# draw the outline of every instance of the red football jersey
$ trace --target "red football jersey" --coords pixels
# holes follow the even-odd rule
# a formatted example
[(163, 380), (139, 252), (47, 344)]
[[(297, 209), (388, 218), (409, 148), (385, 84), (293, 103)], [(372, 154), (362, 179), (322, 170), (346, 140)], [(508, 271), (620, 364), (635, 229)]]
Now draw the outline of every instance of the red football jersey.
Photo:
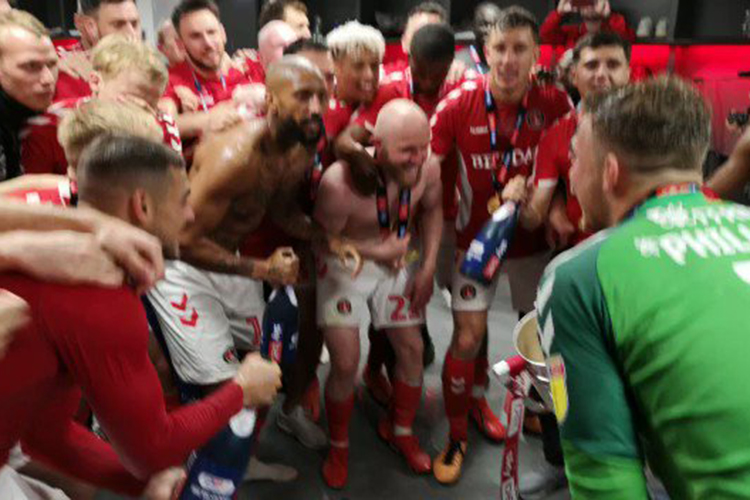
[(207, 79), (195, 72), (187, 60), (169, 70), (169, 82), (165, 91), (164, 97), (173, 100), (177, 106), (179, 111), (183, 111), (180, 107), (180, 101), (174, 87), (183, 86), (191, 90), (199, 97), (200, 105), (204, 111), (211, 109), (218, 103), (232, 99), (233, 93), (237, 86), (248, 84), (252, 82), (241, 72), (233, 67), (216, 79)]
[[(88, 80), (74, 76), (64, 71), (60, 70), (57, 78), (55, 94), (53, 101), (56, 102), (87, 97), (92, 95), (92, 90)], [(85, 52), (85, 49), (79, 41), (75, 41), (70, 43), (56, 44), (55, 48), (61, 63), (69, 54)]]
[[(24, 130), (20, 133), (21, 141), (21, 162), (25, 173), (67, 175), (67, 161), (62, 147), (59, 143), (57, 138), (58, 126), (66, 114), (89, 100), (89, 98), (76, 98), (55, 103), (43, 114), (29, 119)], [(180, 135), (174, 120), (168, 113), (158, 112), (155, 118), (163, 133), (163, 143), (178, 153), (182, 152)]]
[(570, 153), (571, 142), (577, 128), (577, 113), (573, 111), (559, 121), (543, 134), (540, 140), (535, 166), (534, 180), (535, 186), (555, 188), (561, 179), (566, 185), (566, 211), (568, 218), (577, 230), (573, 238), (574, 245), (586, 239), (591, 234), (580, 232), (580, 223), (582, 215), (580, 204), (571, 191), (571, 187), (569, 174), (572, 163)]
[[(498, 152), (493, 153), (490, 142), (490, 134), (487, 107), (485, 103), (485, 89), (488, 83), (485, 77), (465, 82), (440, 102), (432, 118), (432, 150), (445, 158), (454, 148), (458, 150), (459, 164), (459, 210), (456, 223), (458, 247), (465, 250), (490, 216), (487, 207), (488, 200), (494, 195), (491, 172), (494, 165), (502, 165), (501, 155), (510, 147), (510, 138), (514, 135), (519, 105), (499, 105), (497, 110), (498, 134)], [(511, 167), (508, 178), (518, 175), (528, 177), (532, 174), (538, 142), (543, 131), (548, 128), (558, 119), (573, 109), (570, 99), (562, 90), (553, 86), (541, 86), (535, 83), (530, 88), (526, 97), (526, 113), (512, 155)], [(545, 245), (541, 230), (530, 235), (519, 228), (509, 253), (510, 257), (524, 256), (543, 250)]]
[(80, 104), (89, 98), (79, 98), (65, 100), (55, 103), (43, 114), (33, 117), (27, 121), (26, 126), (20, 135), (21, 141), (21, 162), (24, 173), (43, 174), (52, 174), (67, 175), (67, 162), (64, 152), (57, 139), (57, 133), (58, 127), (64, 116), (72, 110), (76, 109)]
[(252, 49), (247, 51), (248, 56), (242, 56), (239, 60), (240, 64), (245, 68), (244, 75), (253, 83), (265, 84), (265, 79), (266, 73), (265, 69), (261, 63), (258, 54), (256, 50)]
[(75, 183), (67, 179), (61, 179), (56, 188), (32, 189), (21, 189), (8, 193), (2, 196), (22, 200), (31, 205), (48, 204), (65, 207), (71, 206), (77, 195), (77, 188)]

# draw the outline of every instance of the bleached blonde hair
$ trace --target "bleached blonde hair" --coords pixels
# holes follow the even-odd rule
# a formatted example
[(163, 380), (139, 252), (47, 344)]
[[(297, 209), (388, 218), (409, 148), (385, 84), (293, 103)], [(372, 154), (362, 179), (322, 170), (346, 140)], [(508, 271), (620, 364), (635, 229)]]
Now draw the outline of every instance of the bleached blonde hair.
[(350, 21), (328, 32), (326, 42), (335, 61), (345, 57), (359, 58), (363, 52), (369, 52), (375, 54), (382, 61), (385, 51), (385, 41), (383, 35), (374, 27), (362, 24), (357, 21)]
[(94, 99), (83, 104), (65, 116), (58, 127), (58, 140), (63, 149), (68, 163), (73, 163), (79, 158), (82, 151), (97, 137), (103, 134), (110, 134), (133, 135), (159, 142), (163, 142), (163, 132), (154, 115), (131, 103)]
[(105, 81), (127, 71), (135, 71), (145, 75), (149, 81), (160, 87), (160, 92), (164, 91), (168, 78), (168, 71), (159, 54), (154, 49), (142, 42), (132, 40), (118, 34), (113, 34), (107, 36), (98, 42), (92, 53), (92, 66), (95, 71), (99, 72)]

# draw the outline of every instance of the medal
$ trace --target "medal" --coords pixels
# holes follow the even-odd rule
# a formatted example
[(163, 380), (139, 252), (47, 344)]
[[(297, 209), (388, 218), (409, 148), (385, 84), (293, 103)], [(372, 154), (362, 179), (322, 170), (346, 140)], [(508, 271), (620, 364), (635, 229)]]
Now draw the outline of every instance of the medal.
[(500, 208), (501, 204), (501, 202), (500, 198), (498, 194), (494, 194), (489, 200), (487, 206), (488, 211), (490, 215), (494, 214), (495, 211)]

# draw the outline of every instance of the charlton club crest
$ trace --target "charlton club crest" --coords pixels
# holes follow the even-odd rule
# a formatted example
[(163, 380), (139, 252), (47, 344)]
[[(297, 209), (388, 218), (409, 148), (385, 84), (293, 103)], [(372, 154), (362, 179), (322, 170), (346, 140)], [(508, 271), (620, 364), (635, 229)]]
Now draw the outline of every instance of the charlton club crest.
[(342, 299), (338, 301), (337, 306), (337, 310), (339, 314), (343, 315), (347, 315), (351, 314), (352, 310), (352, 306), (350, 301), (346, 299)]
[(546, 119), (544, 113), (537, 109), (533, 109), (528, 112), (526, 121), (528, 126), (531, 130), (538, 131), (543, 130), (546, 123)]
[(476, 296), (476, 288), (472, 285), (467, 284), (462, 287), (460, 291), (460, 295), (463, 300), (473, 300)]

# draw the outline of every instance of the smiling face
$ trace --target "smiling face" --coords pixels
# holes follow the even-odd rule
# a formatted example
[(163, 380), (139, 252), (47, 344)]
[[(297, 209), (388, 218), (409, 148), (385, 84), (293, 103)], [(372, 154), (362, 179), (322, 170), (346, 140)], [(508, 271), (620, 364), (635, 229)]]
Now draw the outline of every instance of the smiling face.
[(209, 72), (219, 71), (224, 53), (226, 36), (222, 25), (214, 13), (207, 9), (187, 13), (180, 21), (178, 31), (179, 37), (188, 58), (197, 69)]
[(515, 93), (527, 85), (533, 68), (539, 56), (539, 48), (536, 42), (531, 28), (525, 26), (503, 30), (493, 28), (486, 41), (485, 48), (485, 53), (490, 69), (492, 81), (495, 88), (504, 93)]
[(630, 67), (624, 49), (616, 45), (593, 48), (587, 47), (582, 50), (578, 62), (573, 70), (572, 81), (583, 98), (593, 92), (622, 87), (627, 84), (630, 78)]
[(372, 101), (376, 93), (379, 84), (381, 59), (378, 55), (369, 51), (364, 50), (356, 55), (344, 55), (334, 62), (336, 78), (336, 97), (350, 103), (368, 103)]
[(593, 132), (591, 116), (584, 114), (581, 118), (571, 146), (572, 163), (570, 173), (571, 189), (581, 205), (587, 230), (596, 231), (608, 227), (611, 217), (611, 209), (607, 201), (604, 185), (605, 156)]

